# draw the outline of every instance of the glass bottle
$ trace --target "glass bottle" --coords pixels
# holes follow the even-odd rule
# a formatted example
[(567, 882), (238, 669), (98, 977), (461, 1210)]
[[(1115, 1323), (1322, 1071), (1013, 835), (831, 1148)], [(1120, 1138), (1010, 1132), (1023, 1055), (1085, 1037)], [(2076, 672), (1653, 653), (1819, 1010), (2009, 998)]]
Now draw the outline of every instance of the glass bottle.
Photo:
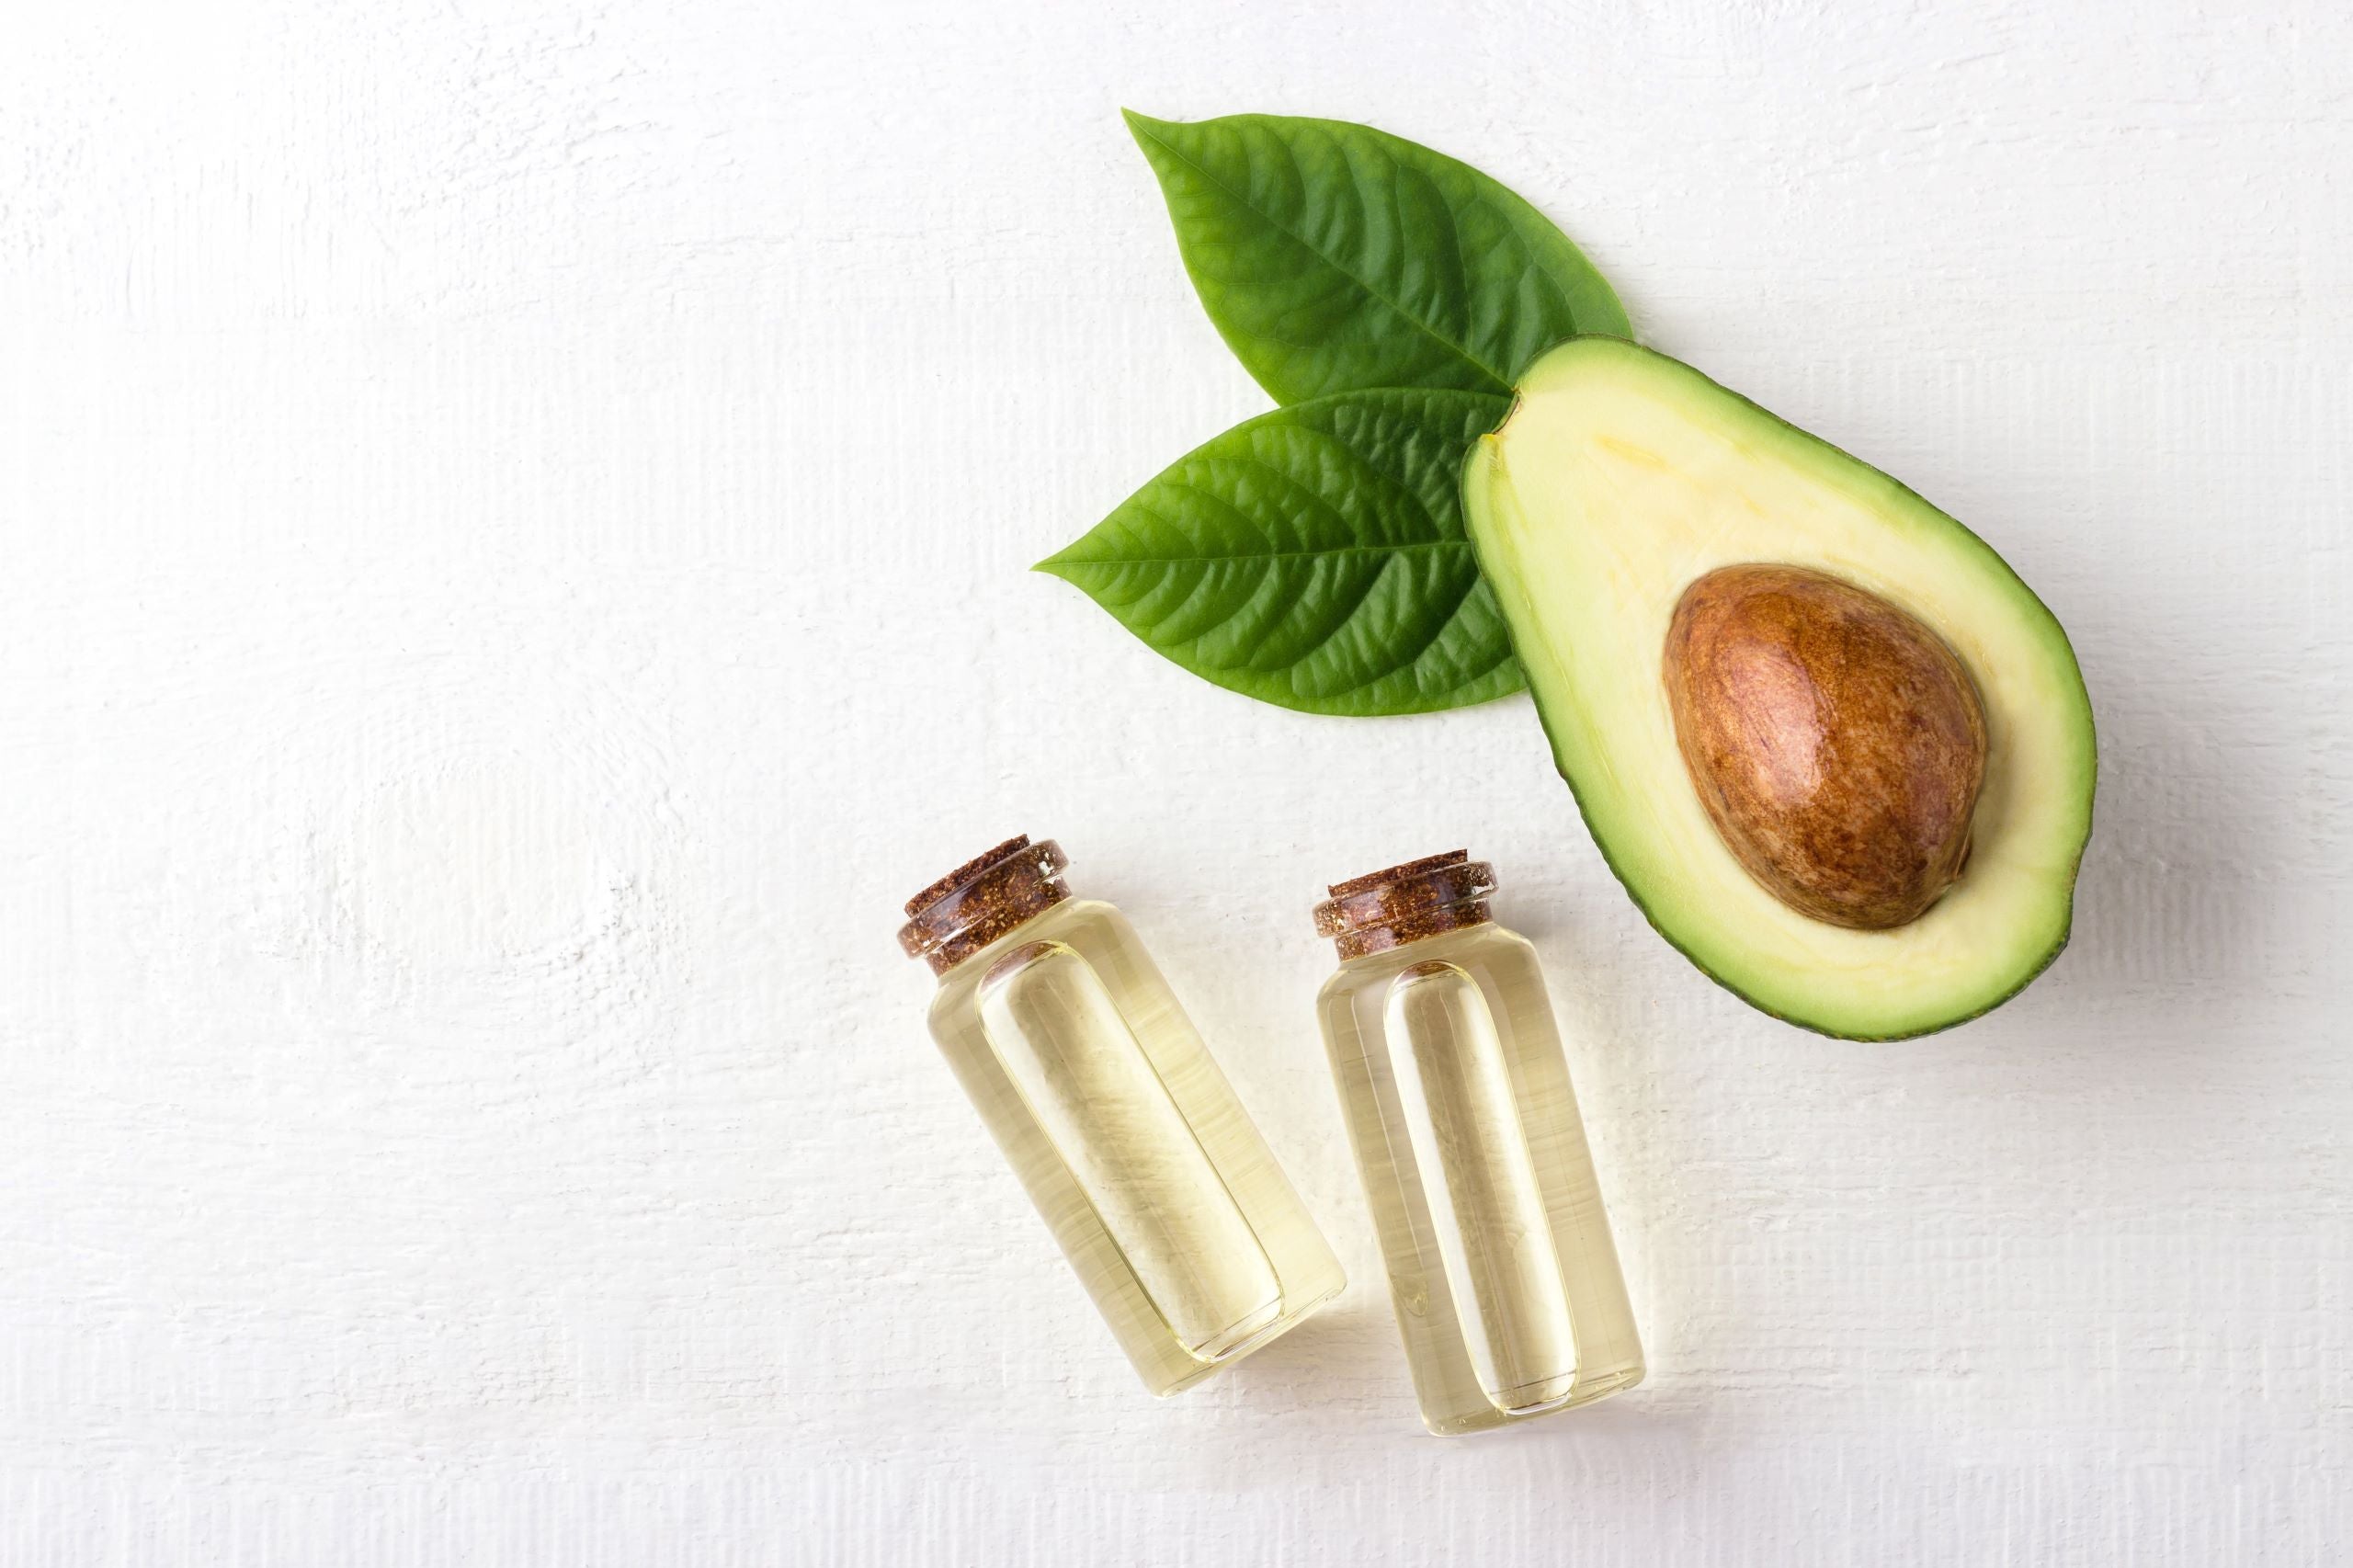
[(1129, 923), (1109, 904), (1070, 897), (1060, 846), (1021, 836), (996, 846), (909, 900), (901, 944), (939, 976), (928, 1025), (950, 1065), (1149, 1390), (1162, 1396), (1187, 1387), (1277, 1337), (1344, 1287), (1341, 1267)]
[(1375, 1220), (1423, 1421), (1438, 1436), (1472, 1432), (1585, 1403), (1634, 1385), (1644, 1373), (1640, 1345), (1545, 985), (1531, 943), (1494, 923), (1487, 901), (1496, 887), (1492, 868), (1457, 850), (1335, 884), (1313, 914), (1318, 932), (1335, 940), (1342, 964), (1319, 993), (1320, 1018), (1364, 1187)]

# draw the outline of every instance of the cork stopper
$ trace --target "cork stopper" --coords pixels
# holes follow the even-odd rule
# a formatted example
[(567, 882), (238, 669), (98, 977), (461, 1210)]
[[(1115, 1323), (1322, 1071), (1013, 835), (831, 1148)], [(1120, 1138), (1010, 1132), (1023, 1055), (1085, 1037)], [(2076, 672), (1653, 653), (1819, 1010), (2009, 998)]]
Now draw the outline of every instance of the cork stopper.
[(1330, 899), (1313, 908), (1317, 933), (1332, 938), (1342, 960), (1386, 950), (1433, 936), (1485, 923), (1492, 918), (1487, 900), (1498, 886), (1490, 863), (1470, 861), (1467, 850), (1457, 850), (1417, 859), (1328, 886)]
[(1070, 896), (1061, 879), (1068, 861), (1054, 840), (1033, 842), (1025, 835), (1007, 840), (944, 876), (908, 901), (904, 910), (911, 918), (899, 933), (900, 944), (910, 956), (926, 959), (935, 973), (942, 974), (999, 937)]

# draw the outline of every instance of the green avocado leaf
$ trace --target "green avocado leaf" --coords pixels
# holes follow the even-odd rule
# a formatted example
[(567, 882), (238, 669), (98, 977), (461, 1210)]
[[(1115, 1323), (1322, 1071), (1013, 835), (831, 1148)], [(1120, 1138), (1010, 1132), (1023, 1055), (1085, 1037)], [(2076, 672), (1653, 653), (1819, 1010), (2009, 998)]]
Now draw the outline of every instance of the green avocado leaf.
[(1186, 669), (1236, 692), (1298, 710), (1354, 716), (1422, 712), (1484, 701), (1521, 688), (1504, 621), (1470, 550), (1461, 507), (1460, 475), (1466, 451), (1509, 412), (1507, 397), (1476, 392), (1389, 389), (1344, 393), (1278, 410), (1245, 422), (1191, 451), (1145, 485), (1086, 534), (1038, 566), (1079, 586), (1143, 642)]
[(1245, 114), (1183, 124), (1126, 112), (1127, 122), (1162, 185), (1188, 270), (1214, 324), (1246, 369), (1279, 403), (1373, 387), (1449, 388), (1507, 395), (1521, 370), (1552, 344), (1578, 334), (1630, 335), (1626, 315), (1609, 285), (1555, 225), (1516, 194), (1468, 165), (1358, 123)]

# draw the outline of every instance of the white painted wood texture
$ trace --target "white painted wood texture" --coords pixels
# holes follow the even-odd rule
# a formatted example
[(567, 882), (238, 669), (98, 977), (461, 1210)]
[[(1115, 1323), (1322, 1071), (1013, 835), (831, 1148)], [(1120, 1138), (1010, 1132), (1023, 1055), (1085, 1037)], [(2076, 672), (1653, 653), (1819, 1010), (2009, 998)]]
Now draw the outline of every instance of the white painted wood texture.
[[(8, 1564), (2341, 1562), (2353, 1529), (2353, 1050), (2345, 995), (2352, 869), (2353, 26), (2336, 5), (1252, 5), (334, 4), (17, 6), (0, 26), (0, 1561)], [(1192, 301), (1120, 103), (1180, 118), (1253, 108), (1361, 117), (1476, 161), (1557, 215), (1621, 287), (1643, 335), (1908, 480), (1994, 540), (2070, 627), (2098, 708), (2103, 778), (2073, 949), (2018, 1002), (1954, 1034), (1895, 1047), (1829, 1043), (1756, 1017), (1688, 969), (1644, 927), (1584, 836), (1523, 701), (1418, 722), (1323, 722), (1252, 705), (1182, 676), (1029, 563), (1192, 443), (1264, 407)], [(1420, 1434), (1308, 1006), (1325, 968), (1304, 915), (1323, 881), (1457, 844), (1495, 859), (1554, 979), (1655, 1369), (1642, 1390), (1591, 1412), (1452, 1444)], [(928, 980), (892, 947), (895, 903), (949, 864), (1013, 830), (1051, 834), (1146, 933), (1353, 1272), (1339, 1304), (1230, 1377), (1165, 1404), (1142, 1397), (921, 1031)]]

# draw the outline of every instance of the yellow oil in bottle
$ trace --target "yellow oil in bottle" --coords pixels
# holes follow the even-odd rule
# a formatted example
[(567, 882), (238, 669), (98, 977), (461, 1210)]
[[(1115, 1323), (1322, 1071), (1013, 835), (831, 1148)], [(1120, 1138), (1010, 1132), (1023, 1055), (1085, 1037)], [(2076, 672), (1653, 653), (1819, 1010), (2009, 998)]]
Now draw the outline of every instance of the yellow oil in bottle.
[(929, 1020), (939, 1047), (1148, 1388), (1164, 1395), (1190, 1385), (1276, 1337), (1345, 1285), (1337, 1261), (1128, 922), (1108, 904), (1069, 897), (1060, 885), (1061, 856), (1055, 846), (1017, 840), (956, 873), (963, 884), (912, 902), (908, 946), (930, 958), (941, 979)]
[(1358, 1163), (1390, 1275), (1392, 1298), (1423, 1417), (1432, 1432), (1452, 1436), (1588, 1403), (1633, 1385), (1643, 1374), (1642, 1351), (1543, 978), (1529, 943), (1492, 922), (1485, 904), (1493, 872), (1456, 853), (1336, 885), (1317, 923), (1340, 943), (1344, 962), (1319, 996), (1321, 1020)]

